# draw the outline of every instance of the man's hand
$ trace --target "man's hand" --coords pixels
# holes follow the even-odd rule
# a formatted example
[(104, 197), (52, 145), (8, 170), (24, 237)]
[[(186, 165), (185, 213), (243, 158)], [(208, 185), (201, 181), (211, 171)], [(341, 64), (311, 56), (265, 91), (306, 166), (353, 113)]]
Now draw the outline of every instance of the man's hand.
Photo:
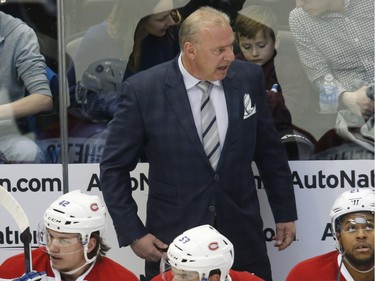
[(279, 251), (283, 250), (289, 246), (294, 240), (296, 232), (295, 222), (287, 222), (285, 223), (277, 223), (276, 226), (276, 236), (272, 237), (274, 238), (272, 239), (276, 241), (274, 245), (274, 246), (279, 248)]
[(154, 262), (158, 262), (162, 257), (163, 253), (167, 250), (168, 246), (168, 245), (164, 243), (151, 234), (148, 234), (143, 237), (135, 241), (130, 245), (135, 254), (141, 258), (142, 258), (148, 261)]
[(44, 277), (46, 277), (46, 273), (45, 272), (41, 272), (31, 271), (33, 272), (26, 273), (20, 277), (16, 279), (12, 280), (15, 281), (39, 281), (44, 280)]
[(342, 93), (343, 97), (343, 101), (346, 106), (347, 106), (349, 110), (358, 116), (361, 116), (366, 120), (372, 116), (373, 116), (374, 112), (374, 100), (370, 99), (366, 94), (367, 86), (364, 86), (359, 89), (355, 91), (351, 92), (346, 92)]

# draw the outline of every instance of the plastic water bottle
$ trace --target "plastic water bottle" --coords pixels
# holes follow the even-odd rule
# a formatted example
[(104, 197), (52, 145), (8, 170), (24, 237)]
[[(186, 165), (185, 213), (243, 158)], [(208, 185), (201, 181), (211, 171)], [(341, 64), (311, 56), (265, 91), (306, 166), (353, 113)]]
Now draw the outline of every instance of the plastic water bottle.
[(274, 93), (278, 93), (279, 92), (279, 88), (280, 88), (279, 84), (276, 83), (275, 85), (274, 83), (271, 89), (272, 92)]
[(333, 80), (333, 78), (332, 74), (327, 74), (324, 78), (324, 80), (320, 88), (320, 95), (319, 99), (320, 111), (322, 113), (336, 113), (338, 108), (338, 89)]

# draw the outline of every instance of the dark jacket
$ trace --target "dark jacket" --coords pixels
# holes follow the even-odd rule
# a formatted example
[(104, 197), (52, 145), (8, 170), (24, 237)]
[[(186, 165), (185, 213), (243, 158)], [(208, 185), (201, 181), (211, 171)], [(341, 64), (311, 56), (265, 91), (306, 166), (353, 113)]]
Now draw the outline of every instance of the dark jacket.
[[(291, 174), (286, 153), (267, 106), (265, 93), (262, 82), (263, 76), (261, 68), (253, 64), (234, 60), (223, 83), (228, 113), (228, 127), (216, 173), (212, 168), (197, 132), (182, 76), (176, 59), (133, 75), (123, 83), (124, 98), (113, 120), (100, 166), (101, 186), (105, 201), (114, 223), (120, 246), (129, 245), (132, 241), (149, 233), (153, 234), (165, 243), (170, 243), (176, 236), (189, 228), (203, 224), (213, 224), (216, 218), (218, 230), (233, 242), (235, 250), (235, 265), (251, 264), (261, 259), (267, 259), (266, 247), (257, 193), (257, 188), (252, 169), (252, 162), (256, 163), (266, 190), (276, 223), (293, 221), (297, 219), (296, 207)], [(147, 216), (146, 227), (138, 216), (136, 203), (132, 197), (132, 189), (130, 173), (137, 165), (140, 153), (144, 146), (149, 162)], [(244, 108), (244, 97), (251, 97), (252, 113), (246, 116)]]

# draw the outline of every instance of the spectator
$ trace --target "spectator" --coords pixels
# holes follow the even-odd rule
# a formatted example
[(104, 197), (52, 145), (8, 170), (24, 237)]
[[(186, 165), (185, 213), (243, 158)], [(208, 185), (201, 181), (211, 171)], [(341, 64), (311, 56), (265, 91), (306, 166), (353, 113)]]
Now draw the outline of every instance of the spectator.
[[(274, 59), (277, 54), (276, 48), (279, 42), (277, 23), (277, 18), (271, 9), (264, 6), (256, 5), (250, 5), (240, 11), (235, 21), (235, 26), (236, 38), (241, 51), (236, 55), (236, 59), (250, 61), (261, 66), (263, 70), (266, 82), (267, 101), (278, 132), (292, 128), (292, 122), (290, 113), (285, 104), (285, 101), (277, 77), (274, 64)], [(275, 89), (271, 89), (275, 83), (279, 86)]]
[(190, 229), (175, 238), (169, 246), (167, 253), (163, 258), (161, 264), (161, 273), (152, 279), (152, 281), (191, 281), (195, 280), (222, 281), (230, 280), (235, 281), (261, 281), (264, 280), (248, 272), (239, 272), (231, 269), (234, 259), (234, 251), (232, 243), (226, 237), (222, 235), (210, 225), (202, 225)]
[(0, 36), (1, 66), (0, 75), (1, 79), (0, 94), (0, 143), (2, 158), (0, 162), (9, 163), (40, 163), (44, 161), (44, 157), (41, 151), (31, 138), (22, 135), (17, 126), (17, 121), (24, 117), (43, 112), (52, 110), (53, 106), (52, 96), (46, 74), (46, 66), (44, 57), (40, 54), (38, 40), (34, 31), (22, 21), (0, 11)]
[(118, 59), (126, 62), (132, 50), (132, 44), (135, 28), (139, 20), (147, 14), (145, 5), (149, 2), (151, 7), (153, 1), (142, 1), (142, 3), (131, 1), (125, 1), (117, 0), (106, 20), (90, 27), (86, 32), (73, 58), (74, 62), (74, 69), (78, 82), (81, 81), (84, 73), (89, 67), (94, 62), (107, 59)]
[[(182, 22), (180, 32), (180, 42), (181, 54), (173, 60), (148, 69), (130, 77), (123, 83), (124, 98), (111, 124), (100, 167), (102, 191), (114, 223), (120, 247), (131, 245), (135, 253), (146, 260), (146, 277), (151, 278), (158, 274), (161, 254), (178, 234), (194, 226), (205, 224), (213, 225), (233, 242), (236, 253), (233, 269), (252, 272), (268, 281), (272, 280), (269, 260), (267, 252), (254, 177), (252, 173), (252, 162), (256, 163), (262, 177), (276, 223), (275, 246), (281, 251), (292, 243), (295, 233), (296, 207), (291, 175), (286, 153), (276, 130), (266, 102), (262, 69), (257, 65), (235, 60), (233, 51), (234, 35), (227, 15), (213, 8), (205, 7), (197, 10)], [(130, 173), (136, 166), (143, 148), (149, 162), (149, 190), (146, 225), (137, 216), (137, 207), (131, 195), (132, 187)], [(211, 81), (211, 98), (215, 111), (218, 130), (207, 130), (216, 140), (211, 149), (205, 149), (206, 135), (202, 135), (201, 112), (201, 97), (205, 94), (197, 83)], [(208, 110), (203, 104), (203, 115)]]
[[(276, 16), (272, 10), (266, 6), (254, 5), (250, 5), (240, 11), (239, 12), (235, 22), (236, 37), (240, 50), (236, 57), (237, 59), (254, 62), (262, 67), (266, 81), (265, 85), (266, 89), (268, 105), (275, 123), (276, 128), (279, 132), (281, 138), (287, 150), (288, 156), (290, 160), (294, 160), (309, 159), (314, 151), (315, 139), (311, 134), (292, 124), (292, 117), (285, 103), (283, 92), (277, 77), (274, 62), (277, 53), (276, 49), (279, 43), (278, 27)], [(293, 61), (291, 58), (288, 63), (288, 73), (293, 72)], [(301, 98), (301, 91), (299, 95)]]
[(234, 20), (237, 15), (237, 12), (243, 7), (245, 0), (190, 0), (185, 6), (179, 9), (182, 19), (184, 19), (190, 15), (190, 14), (196, 10), (201, 7), (208, 6), (219, 10), (225, 13), (229, 16), (231, 21), (231, 26), (234, 22)]
[(330, 214), (331, 219), (332, 233), (335, 240), (336, 251), (331, 252), (302, 261), (293, 268), (288, 275), (286, 281), (298, 281), (302, 280), (306, 281), (327, 280), (345, 281), (356, 280), (374, 280), (374, 223), (375, 201), (375, 193), (374, 189), (366, 188), (356, 188), (342, 193), (336, 200), (332, 207)]
[[(170, 27), (176, 24), (175, 20), (179, 20), (171, 15), (179, 15), (171, 11), (173, 8), (173, 1), (169, 0), (144, 0), (140, 2), (118, 0), (115, 3), (110, 14), (106, 20), (89, 28), (85, 34), (79, 47), (74, 57), (74, 69), (78, 83), (81, 79), (85, 71), (90, 65), (96, 61), (107, 59), (118, 59), (126, 62), (130, 61), (127, 77), (138, 71), (161, 62), (174, 58), (178, 49), (178, 39), (176, 36), (176, 31), (172, 31)], [(143, 52), (142, 47), (147, 48)]]
[(307, 75), (317, 92), (326, 75), (330, 74), (334, 77), (333, 82), (338, 87), (339, 101), (339, 109), (337, 114), (327, 114), (320, 116), (321, 123), (326, 124), (326, 132), (317, 142), (314, 159), (361, 159), (374, 157), (374, 139), (373, 134), (374, 102), (366, 93), (370, 84), (374, 82), (374, 28), (374, 5), (368, 1), (330, 0), (319, 1), (315, 0), (308, 1), (296, 0), (297, 7), (290, 14), (290, 28), (293, 34), (298, 53)]
[(334, 81), (338, 87), (340, 96), (341, 105), (346, 107), (357, 116), (364, 116), (366, 120), (374, 114), (374, 102), (366, 94), (366, 86), (358, 85), (357, 81), (361, 81), (365, 84), (374, 82), (374, 6), (372, 1), (340, 0), (296, 0), (297, 7), (291, 11), (289, 19), (290, 27), (294, 37), (297, 50), (301, 61), (304, 66), (307, 75), (317, 91), (325, 75), (329, 73), (333, 75)]
[[(74, 62), (77, 70), (78, 86), (69, 112), (72, 126), (69, 130), (70, 139), (74, 142), (85, 143), (89, 148), (84, 151), (86, 162), (98, 162), (101, 156), (96, 147), (103, 147), (107, 134), (104, 128), (113, 117), (122, 98), (118, 91), (123, 80), (137, 72), (174, 58), (179, 52), (177, 28), (176, 24), (179, 20), (177, 11), (173, 11), (173, 0), (145, 0), (141, 2), (125, 1), (117, 1), (114, 6), (110, 15), (106, 21), (90, 28), (85, 35), (79, 48)], [(148, 161), (142, 154), (141, 161)], [(87, 68), (83, 73), (82, 68)]]
[(172, 11), (173, 7), (173, 1), (167, 0), (160, 0), (158, 4), (153, 8), (153, 13), (142, 18), (137, 25), (134, 34), (134, 43), (131, 54), (129, 58), (127, 68), (125, 72), (124, 79), (140, 71), (175, 58), (179, 52), (178, 37), (178, 29), (177, 25), (181, 19), (178, 12), (176, 10)]
[[(115, 280), (124, 280), (135, 281), (139, 279), (132, 273), (120, 265), (105, 256), (109, 250), (109, 246), (104, 243), (103, 236), (106, 224), (106, 208), (98, 196), (85, 194), (78, 190), (76, 190), (61, 196), (48, 207), (44, 214), (44, 223), (41, 227), (39, 236), (42, 246), (32, 251), (32, 268), (38, 272), (45, 272), (49, 280), (64, 280), (69, 281), (88, 280), (104, 280), (108, 281)], [(23, 274), (24, 266), (24, 258), (22, 253), (6, 260), (0, 267), (0, 278), (9, 278), (10, 281)], [(23, 280), (28, 280), (24, 275)]]

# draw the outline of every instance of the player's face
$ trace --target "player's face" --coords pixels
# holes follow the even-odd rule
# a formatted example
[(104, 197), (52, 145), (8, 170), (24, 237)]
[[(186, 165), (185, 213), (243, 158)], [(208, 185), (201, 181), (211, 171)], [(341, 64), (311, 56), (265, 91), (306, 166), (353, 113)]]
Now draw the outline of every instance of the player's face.
[(50, 230), (48, 230), (48, 235), (47, 244), (53, 268), (59, 271), (64, 272), (68, 272), (77, 268), (85, 263), (84, 255), (83, 250), (83, 245), (82, 245), (78, 234), (65, 233), (61, 233)]
[(345, 215), (340, 221), (341, 223), (341, 230), (338, 238), (345, 252), (346, 257), (352, 265), (361, 270), (366, 270), (374, 266), (374, 215), (370, 212), (358, 212)]
[(178, 270), (180, 269), (174, 268), (172, 266), (172, 276), (171, 274), (172, 280), (170, 281), (199, 281), (199, 276), (198, 272), (192, 271)]
[(249, 39), (249, 38), (243, 36), (239, 36), (238, 40), (239, 46), (243, 55), (247, 61), (251, 61), (259, 65), (262, 65), (269, 61), (273, 56), (275, 48), (275, 43), (270, 36), (264, 36), (263, 31), (259, 31), (254, 38)]

